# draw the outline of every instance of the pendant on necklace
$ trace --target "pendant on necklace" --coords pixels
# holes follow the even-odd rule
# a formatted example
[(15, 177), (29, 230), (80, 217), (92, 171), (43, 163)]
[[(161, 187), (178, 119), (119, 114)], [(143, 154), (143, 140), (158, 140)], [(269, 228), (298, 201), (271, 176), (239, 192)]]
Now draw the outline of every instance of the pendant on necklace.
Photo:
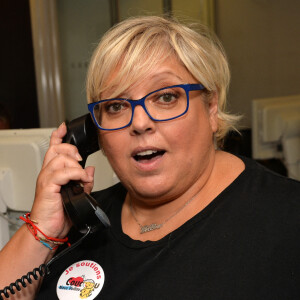
[(140, 232), (141, 234), (146, 233), (151, 231), (156, 230), (161, 228), (163, 224), (159, 224), (153, 223), (149, 225), (143, 225), (145, 226), (140, 225)]

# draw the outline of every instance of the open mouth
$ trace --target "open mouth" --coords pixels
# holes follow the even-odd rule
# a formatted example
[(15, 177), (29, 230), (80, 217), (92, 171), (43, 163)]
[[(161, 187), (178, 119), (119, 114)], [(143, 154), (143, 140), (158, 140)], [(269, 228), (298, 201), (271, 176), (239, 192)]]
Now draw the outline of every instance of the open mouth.
[(137, 161), (149, 161), (157, 157), (161, 156), (166, 152), (163, 150), (148, 150), (140, 152), (133, 156), (133, 158)]

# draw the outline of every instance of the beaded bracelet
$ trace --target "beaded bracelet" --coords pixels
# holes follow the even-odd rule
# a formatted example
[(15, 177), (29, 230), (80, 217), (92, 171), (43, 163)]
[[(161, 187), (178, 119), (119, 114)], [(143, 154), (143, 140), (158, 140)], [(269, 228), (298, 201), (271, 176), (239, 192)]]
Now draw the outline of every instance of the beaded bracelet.
[[(20, 219), (24, 221), (26, 223), (27, 227), (31, 233), (32, 233), (36, 240), (40, 242), (45, 246), (51, 250), (55, 250), (59, 247), (58, 246), (63, 244), (67, 242), (68, 246), (70, 246), (70, 244), (68, 241), (68, 237), (61, 239), (49, 237), (40, 230), (40, 229), (35, 225), (39, 223), (34, 220), (31, 220), (30, 215), (30, 213), (26, 213), (24, 216), (20, 216)], [(42, 234), (44, 236), (42, 237), (38, 236), (38, 232)], [(54, 244), (55, 246), (53, 247), (49, 244)]]

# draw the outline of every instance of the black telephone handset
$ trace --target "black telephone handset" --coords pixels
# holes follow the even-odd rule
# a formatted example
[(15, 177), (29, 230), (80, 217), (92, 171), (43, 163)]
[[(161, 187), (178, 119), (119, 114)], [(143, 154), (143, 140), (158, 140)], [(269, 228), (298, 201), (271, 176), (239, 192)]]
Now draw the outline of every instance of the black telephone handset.
[[(90, 226), (93, 232), (100, 227), (101, 223), (106, 227), (110, 226), (109, 220), (105, 213), (101, 209), (95, 199), (90, 195), (85, 193), (79, 182), (71, 181), (66, 185), (61, 187), (61, 191), (64, 208), (74, 227), (84, 234)], [(100, 149), (98, 139), (98, 134), (97, 129), (92, 120), (90, 114), (85, 115), (73, 120), (67, 124), (67, 133), (63, 140), (63, 142), (72, 144), (76, 146), (82, 158), (81, 166), (84, 167), (88, 156)]]

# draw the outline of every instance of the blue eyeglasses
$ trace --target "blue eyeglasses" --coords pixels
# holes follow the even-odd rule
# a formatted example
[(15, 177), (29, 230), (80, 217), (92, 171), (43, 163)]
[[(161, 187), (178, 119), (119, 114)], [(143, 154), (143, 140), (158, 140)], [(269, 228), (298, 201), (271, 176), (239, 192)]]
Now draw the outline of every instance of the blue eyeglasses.
[(180, 85), (175, 85), (159, 89), (152, 92), (140, 99), (136, 100), (121, 98), (117, 98), (102, 100), (88, 104), (88, 108), (93, 118), (99, 129), (112, 131), (121, 129), (131, 125), (133, 118), (135, 106), (141, 105), (151, 120), (159, 122), (160, 121), (169, 121), (178, 118), (186, 113), (189, 107), (189, 92), (192, 91), (203, 90), (206, 88), (201, 84), (182, 84)]

